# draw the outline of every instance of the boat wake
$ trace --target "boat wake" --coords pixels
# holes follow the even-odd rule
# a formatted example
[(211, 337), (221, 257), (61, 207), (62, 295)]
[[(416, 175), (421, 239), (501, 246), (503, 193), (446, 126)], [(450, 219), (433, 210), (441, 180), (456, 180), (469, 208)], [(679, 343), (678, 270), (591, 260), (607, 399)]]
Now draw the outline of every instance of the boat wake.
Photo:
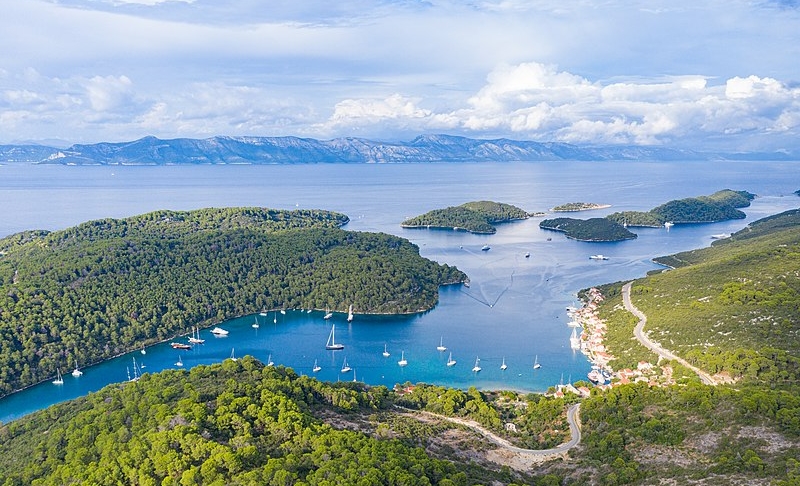
[(514, 282), (514, 275), (516, 270), (511, 272), (510, 279), (509, 283), (501, 290), (493, 301), (491, 301), (481, 292), (482, 296), (479, 297), (470, 292), (465, 291), (463, 287), (459, 290), (467, 296), (480, 303), (488, 307), (492, 308), (498, 303), (505, 293), (509, 291), (512, 287)]

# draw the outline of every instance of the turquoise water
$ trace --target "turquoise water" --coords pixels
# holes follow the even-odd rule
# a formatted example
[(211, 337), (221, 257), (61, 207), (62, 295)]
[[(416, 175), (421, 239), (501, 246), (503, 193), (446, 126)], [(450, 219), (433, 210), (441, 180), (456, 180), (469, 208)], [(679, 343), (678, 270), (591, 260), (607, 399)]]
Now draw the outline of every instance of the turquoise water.
[[(249, 354), (324, 380), (354, 380), (387, 385), (421, 381), (456, 387), (505, 388), (540, 392), (562, 380), (582, 379), (590, 367), (583, 356), (570, 350), (566, 307), (577, 303), (576, 292), (591, 285), (640, 277), (658, 267), (650, 261), (653, 257), (711, 244), (710, 234), (735, 232), (751, 220), (800, 206), (800, 199), (790, 193), (800, 188), (800, 163), (663, 163), (563, 162), (543, 163), (390, 165), (207, 166), (187, 167), (0, 167), (0, 237), (25, 229), (60, 229), (91, 219), (128, 216), (158, 209), (190, 209), (214, 206), (264, 206), (278, 208), (322, 208), (343, 212), (352, 218), (346, 228), (355, 231), (381, 231), (405, 237), (419, 246), (422, 256), (460, 268), (470, 276), (471, 285), (441, 288), (439, 305), (429, 312), (408, 316), (357, 316), (350, 324), (341, 313), (325, 322), (322, 312), (305, 313), (298, 310), (241, 317), (219, 324), (231, 332), (227, 338), (216, 338), (204, 329), (205, 344), (178, 353), (166, 343), (85, 368), (83, 376), (74, 379), (65, 368), (63, 386), (46, 382), (0, 400), (0, 421), (6, 422), (57, 402), (81, 396), (133, 374), (133, 359), (146, 373), (174, 367), (180, 356), (185, 368)], [(743, 220), (712, 224), (637, 230), (639, 239), (616, 243), (582, 243), (539, 229), (537, 218), (501, 225), (495, 235), (471, 235), (463, 232), (402, 229), (401, 220), (433, 209), (483, 199), (512, 203), (529, 211), (545, 211), (558, 204), (577, 201), (610, 204), (612, 208), (578, 213), (575, 217), (595, 217), (622, 210), (646, 210), (672, 199), (709, 194), (725, 187), (759, 194)], [(324, 350), (331, 324), (335, 324), (337, 340), (346, 346), (341, 352)], [(599, 252), (610, 257), (605, 261), (590, 260), (588, 256)], [(355, 372), (340, 372), (344, 358)], [(451, 350), (457, 365), (445, 366)], [(482, 372), (470, 372), (478, 357)], [(402, 352), (409, 365), (397, 366)], [(441, 338), (448, 351), (436, 351)], [(536, 356), (543, 367), (532, 370)], [(322, 369), (312, 373), (315, 359)], [(391, 357), (381, 356), (386, 344)], [(504, 358), (509, 369), (499, 370)], [(488, 243), (490, 251), (479, 250)]]

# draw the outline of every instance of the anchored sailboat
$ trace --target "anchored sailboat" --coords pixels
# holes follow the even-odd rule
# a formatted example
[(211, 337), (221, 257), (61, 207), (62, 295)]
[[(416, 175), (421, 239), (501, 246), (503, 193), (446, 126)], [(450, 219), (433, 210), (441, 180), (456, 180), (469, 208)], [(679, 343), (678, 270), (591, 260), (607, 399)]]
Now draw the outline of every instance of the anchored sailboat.
[(384, 352), (382, 353), (384, 357), (389, 357), (390, 355), (389, 351), (388, 353), (387, 345), (385, 343)]
[(538, 363), (538, 355), (536, 355), (533, 367), (534, 369), (538, 369), (542, 366)]
[(316, 359), (315, 358), (313, 369), (312, 367), (312, 371), (316, 373), (317, 372), (321, 370), (321, 368), (318, 364)]
[(404, 357), (404, 351), (401, 351), (401, 360), (398, 361), (398, 365), (402, 367), (406, 366), (408, 363), (406, 359)]
[(438, 347), (437, 345), (437, 350), (441, 352), (445, 351), (447, 349), (444, 345), (443, 347), (443, 339), (444, 338), (440, 337), (440, 343)]
[(455, 361), (452, 357), (452, 353), (451, 351), (447, 362), (448, 363), (446, 363), (448, 367), (454, 366), (456, 363), (456, 359)]
[(60, 372), (60, 369), (57, 369), (57, 377), (56, 379), (52, 381), (52, 383), (58, 385), (62, 385), (64, 382)]
[(480, 359), (476, 357), (476, 359), (474, 367), (472, 369), (473, 372), (480, 372), (482, 368), (479, 365)]
[(72, 372), (72, 376), (74, 377), (78, 377), (82, 376), (83, 372), (79, 369), (78, 364), (76, 359), (75, 361), (76, 366), (75, 368)]
[(341, 372), (344, 373), (351, 371), (351, 367), (347, 364), (347, 361), (346, 357), (345, 357), (342, 368), (341, 367)]
[(349, 307), (347, 321), (351, 323), (354, 317), (352, 303)]
[(577, 350), (581, 348), (580, 338), (576, 332), (576, 328), (572, 328), (572, 332), (570, 338), (570, 345), (573, 350)]
[(503, 356), (503, 360), (500, 369), (504, 371), (505, 370), (507, 369), (507, 365), (506, 365), (504, 357)]
[(205, 340), (200, 338), (199, 335), (199, 329), (195, 327), (192, 327), (192, 336), (187, 340), (191, 343), (194, 344), (202, 344), (206, 341)]
[(331, 326), (331, 331), (329, 335), (328, 340), (325, 346), (326, 350), (340, 350), (344, 349), (344, 344), (337, 344), (335, 341), (335, 324)]

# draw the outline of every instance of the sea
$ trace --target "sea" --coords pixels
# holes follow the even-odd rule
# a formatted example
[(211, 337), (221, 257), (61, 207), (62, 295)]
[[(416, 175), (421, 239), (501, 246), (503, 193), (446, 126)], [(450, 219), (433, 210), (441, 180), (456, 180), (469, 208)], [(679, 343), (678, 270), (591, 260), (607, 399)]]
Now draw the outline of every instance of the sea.
[[(485, 163), (110, 166), (0, 165), (0, 238), (26, 229), (58, 230), (99, 218), (122, 218), (161, 209), (186, 210), (209, 207), (256, 206), (283, 209), (326, 209), (349, 215), (347, 230), (390, 233), (412, 241), (424, 257), (457, 267), (468, 274), (471, 284), (440, 287), (439, 302), (433, 310), (413, 315), (383, 316), (356, 313), (351, 323), (341, 311), (326, 320), (322, 310), (277, 309), (242, 316), (216, 324), (230, 332), (226, 337), (214, 337), (207, 328), (200, 332), (206, 343), (180, 352), (167, 342), (131, 352), (101, 363), (66, 363), (61, 386), (47, 381), (0, 399), (0, 422), (8, 422), (61, 401), (73, 399), (145, 373), (210, 364), (247, 355), (329, 381), (355, 381), (389, 387), (422, 382), (452, 387), (542, 392), (555, 385), (584, 379), (591, 366), (584, 355), (570, 349), (567, 307), (579, 305), (578, 291), (596, 285), (639, 278), (660, 267), (651, 261), (655, 257), (711, 245), (713, 235), (732, 233), (754, 220), (800, 206), (800, 162), (730, 162), (559, 161)], [(745, 211), (747, 219), (708, 224), (678, 225), (671, 228), (635, 228), (638, 239), (612, 243), (578, 242), (538, 227), (541, 217), (498, 225), (496, 235), (474, 235), (463, 231), (401, 228), (401, 221), (431, 210), (483, 199), (511, 204), (531, 212), (546, 212), (560, 204), (589, 201), (609, 208), (556, 215), (582, 218), (601, 217), (615, 211), (648, 210), (671, 200), (710, 194), (722, 189), (746, 190), (758, 196)], [(332, 327), (343, 350), (331, 351), (324, 349)], [(84, 374), (74, 378), (70, 372), (77, 365)], [(608, 260), (589, 259), (593, 254), (604, 254)], [(352, 370), (341, 372), (345, 359)], [(451, 355), (456, 366), (445, 366)], [(186, 322), (187, 336), (194, 323)]]

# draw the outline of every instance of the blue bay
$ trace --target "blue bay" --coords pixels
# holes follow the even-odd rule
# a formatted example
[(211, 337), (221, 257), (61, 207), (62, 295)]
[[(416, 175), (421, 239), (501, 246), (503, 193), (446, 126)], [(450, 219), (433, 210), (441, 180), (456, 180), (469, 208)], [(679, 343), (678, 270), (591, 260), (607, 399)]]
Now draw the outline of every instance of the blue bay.
[[(228, 337), (216, 338), (204, 329), (205, 344), (180, 352), (165, 343), (84, 368), (84, 375), (75, 379), (66, 368), (63, 386), (45, 382), (0, 400), (0, 421), (5, 422), (58, 402), (85, 395), (110, 383), (125, 381), (133, 371), (133, 359), (149, 373), (173, 367), (180, 356), (185, 368), (249, 354), (324, 380), (354, 380), (386, 385), (421, 381), (456, 387), (503, 388), (540, 392), (561, 381), (583, 379), (590, 367), (584, 356), (570, 350), (566, 308), (577, 303), (576, 292), (592, 285), (640, 277), (659, 267), (651, 262), (652, 257), (710, 245), (712, 234), (734, 232), (755, 219), (800, 206), (800, 199), (792, 193), (800, 188), (800, 164), (781, 162), (515, 162), (511, 163), (354, 165), (334, 164), (242, 166), (87, 167), (0, 165), (0, 237), (28, 229), (58, 230), (89, 220), (109, 217), (120, 218), (159, 209), (185, 210), (206, 207), (259, 206), (288, 209), (317, 208), (343, 212), (351, 218), (347, 230), (384, 232), (402, 236), (418, 245), (422, 256), (458, 267), (470, 276), (470, 287), (452, 286), (440, 289), (440, 303), (430, 312), (406, 316), (371, 316), (357, 314), (350, 324), (340, 312), (326, 322), (321, 311), (309, 313), (298, 310), (244, 316), (219, 324), (231, 332)], [(650, 209), (669, 200), (708, 194), (724, 188), (749, 191), (760, 195), (746, 211), (747, 219), (713, 224), (677, 226), (670, 229), (634, 229), (639, 239), (616, 243), (582, 243), (538, 228), (539, 218), (500, 225), (496, 235), (471, 235), (461, 231), (401, 229), (401, 220), (435, 209), (476, 200), (491, 200), (513, 204), (529, 211), (546, 211), (559, 204), (578, 201), (611, 204), (611, 208), (569, 214), (581, 218), (602, 216), (617, 211)], [(336, 340), (346, 345), (343, 351), (325, 351), (331, 324), (336, 324)], [(610, 259), (598, 262), (587, 257), (600, 252)], [(344, 357), (355, 372), (340, 372)], [(445, 364), (451, 351), (458, 364), (449, 368)], [(480, 358), (481, 373), (470, 372), (476, 358)], [(402, 351), (409, 365), (397, 366)], [(448, 351), (436, 351), (441, 339)], [(312, 373), (315, 359), (322, 369)], [(536, 357), (543, 367), (532, 369)], [(385, 345), (392, 356), (381, 356)], [(509, 369), (499, 370), (504, 359)]]

